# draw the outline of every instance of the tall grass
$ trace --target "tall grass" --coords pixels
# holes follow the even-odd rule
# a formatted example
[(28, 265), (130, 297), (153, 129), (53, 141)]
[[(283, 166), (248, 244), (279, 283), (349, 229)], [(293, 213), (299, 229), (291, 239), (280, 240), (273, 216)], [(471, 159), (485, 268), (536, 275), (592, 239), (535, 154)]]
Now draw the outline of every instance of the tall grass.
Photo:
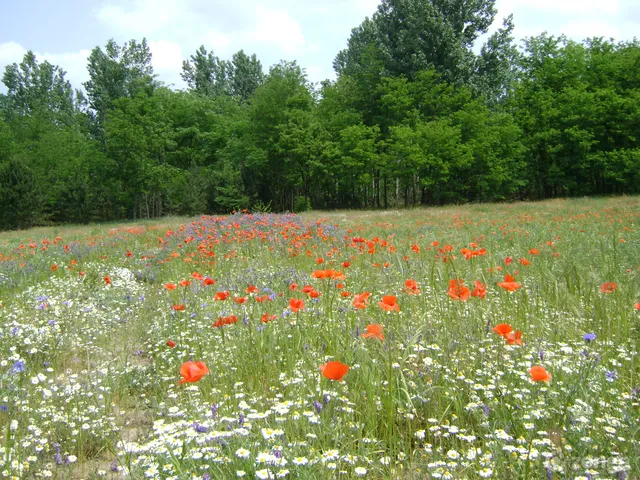
[[(160, 223), (44, 229), (0, 234), (0, 476), (9, 478), (640, 478), (640, 200), (637, 197), (419, 209), (398, 212), (305, 213), (304, 215), (251, 214), (164, 220)], [(205, 362), (210, 374), (181, 383), (181, 367), (187, 362)], [(319, 367), (333, 360), (350, 366), (340, 382), (323, 376)], [(531, 366), (543, 366), (552, 375), (549, 381), (533, 381)], [(395, 296), (399, 311), (381, 308), (383, 296)], [(511, 292), (497, 285), (505, 280), (506, 273), (521, 287)], [(363, 336), (368, 325), (382, 326), (382, 336)], [(493, 328), (508, 323), (514, 337), (499, 335)], [(370, 293), (362, 308), (354, 306), (355, 294)], [(304, 308), (294, 312), (291, 298), (304, 300)], [(478, 281), (487, 295), (470, 295)]]

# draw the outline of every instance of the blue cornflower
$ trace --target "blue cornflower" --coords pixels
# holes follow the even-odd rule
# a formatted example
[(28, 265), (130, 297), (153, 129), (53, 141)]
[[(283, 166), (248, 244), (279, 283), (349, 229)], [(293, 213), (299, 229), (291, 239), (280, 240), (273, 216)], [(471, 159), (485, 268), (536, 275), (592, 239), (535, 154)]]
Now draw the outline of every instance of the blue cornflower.
[(607, 371), (606, 374), (606, 380), (610, 382), (612, 382), (617, 378), (617, 374), (616, 371)]
[(583, 338), (586, 342), (590, 342), (595, 340), (597, 338), (595, 334), (593, 333), (588, 333), (584, 335)]
[(25, 363), (21, 361), (16, 361), (13, 365), (11, 369), (11, 373), (15, 374), (24, 371), (25, 367)]

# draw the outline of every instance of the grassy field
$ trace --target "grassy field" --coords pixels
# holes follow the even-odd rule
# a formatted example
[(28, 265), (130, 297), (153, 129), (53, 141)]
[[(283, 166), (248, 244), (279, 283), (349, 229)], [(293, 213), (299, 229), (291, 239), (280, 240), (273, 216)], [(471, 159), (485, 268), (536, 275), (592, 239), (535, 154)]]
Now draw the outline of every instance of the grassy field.
[(245, 214), (117, 225), (38, 229), (0, 234), (0, 477), (10, 478), (134, 478), (189, 479), (266, 478), (477, 479), (639, 479), (640, 471), (640, 197), (625, 197), (377, 212), (306, 213), (301, 216)]

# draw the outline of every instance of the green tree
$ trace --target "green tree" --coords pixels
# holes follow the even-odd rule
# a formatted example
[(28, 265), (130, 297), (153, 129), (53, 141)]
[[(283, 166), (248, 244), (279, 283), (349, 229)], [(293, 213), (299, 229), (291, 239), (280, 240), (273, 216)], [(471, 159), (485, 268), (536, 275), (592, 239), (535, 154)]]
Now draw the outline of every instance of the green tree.
[(94, 47), (88, 59), (88, 66), (89, 80), (83, 84), (87, 94), (88, 105), (93, 121), (93, 133), (99, 140), (104, 140), (104, 125), (108, 112), (114, 108), (114, 102), (121, 98), (132, 98), (141, 92), (151, 93), (156, 85), (152, 64), (152, 55), (145, 38), (140, 42), (133, 40), (124, 43), (121, 47), (111, 38), (107, 43), (103, 51), (100, 47)]

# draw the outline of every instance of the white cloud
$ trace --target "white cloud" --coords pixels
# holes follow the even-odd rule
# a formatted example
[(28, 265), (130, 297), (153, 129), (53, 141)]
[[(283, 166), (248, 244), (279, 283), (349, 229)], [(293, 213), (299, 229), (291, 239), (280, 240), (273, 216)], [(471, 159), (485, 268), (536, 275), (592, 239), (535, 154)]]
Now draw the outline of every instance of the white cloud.
[(105, 5), (97, 11), (97, 17), (101, 22), (122, 32), (137, 35), (150, 35), (164, 30), (178, 24), (185, 24), (187, 10), (183, 4), (176, 0), (136, 0), (130, 8), (124, 8), (118, 5)]
[(152, 56), (152, 62), (155, 69), (161, 70), (180, 69), (182, 64), (183, 58), (180, 45), (176, 42), (165, 40), (161, 40), (159, 41), (150, 41), (149, 46)]
[(259, 3), (255, 9), (256, 21), (255, 30), (248, 32), (248, 37), (259, 43), (275, 44), (286, 55), (294, 55), (304, 50), (306, 42), (302, 30), (301, 25), (284, 10), (276, 10), (270, 9)]
[(16, 42), (11, 41), (0, 44), (0, 65), (9, 65), (15, 63), (19, 63), (22, 59), (27, 49), (23, 47), (23, 46)]
[[(204, 45), (209, 50), (213, 50), (214, 54), (219, 57), (223, 57), (228, 56), (232, 53), (233, 49), (237, 45), (232, 45), (232, 39), (227, 35), (218, 31), (211, 30), (202, 35), (200, 44)], [(237, 47), (236, 51), (240, 49)]]

